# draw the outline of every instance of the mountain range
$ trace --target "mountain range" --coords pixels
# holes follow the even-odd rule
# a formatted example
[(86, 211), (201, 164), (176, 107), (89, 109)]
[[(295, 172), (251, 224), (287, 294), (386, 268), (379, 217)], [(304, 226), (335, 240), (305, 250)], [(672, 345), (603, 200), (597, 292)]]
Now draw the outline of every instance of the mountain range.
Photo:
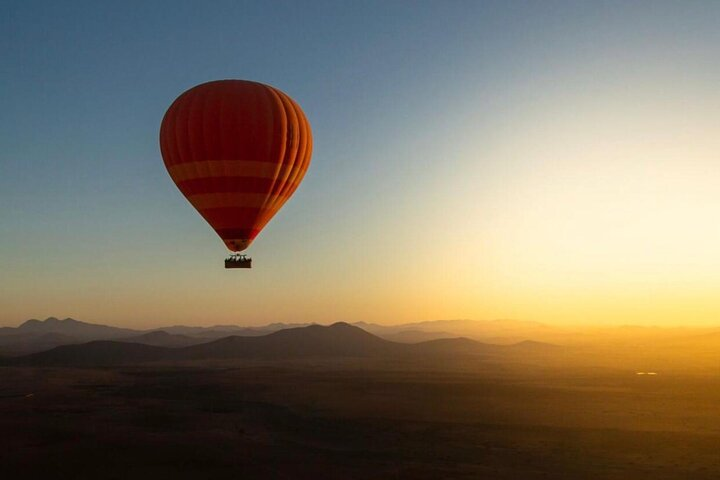
[(329, 326), (314, 325), (284, 329), (260, 336), (241, 336), (233, 335), (206, 342), (174, 347), (154, 345), (149, 343), (167, 343), (167, 339), (172, 338), (174, 342), (191, 341), (190, 337), (154, 332), (137, 337), (129, 337), (122, 340), (97, 340), (84, 343), (63, 345), (44, 351), (5, 359), (3, 363), (11, 365), (53, 366), (102, 366), (135, 364), (159, 361), (189, 361), (219, 359), (297, 359), (307, 358), (320, 359), (349, 357), (360, 358), (425, 358), (473, 356), (511, 355), (520, 351), (537, 352), (540, 347), (551, 351), (560, 347), (534, 342), (525, 342), (511, 346), (486, 344), (465, 338), (440, 339), (410, 344), (388, 341), (355, 326), (340, 322)]
[(196, 344), (232, 335), (253, 336), (263, 335), (288, 327), (284, 324), (275, 324), (262, 327), (242, 327), (231, 325), (223, 325), (204, 327), (170, 326), (163, 329), (141, 330), (116, 327), (84, 322), (70, 318), (60, 319), (52, 317), (43, 320), (32, 319), (26, 321), (17, 327), (0, 327), (0, 355), (19, 355), (43, 351), (56, 346), (76, 344), (100, 340), (119, 340), (156, 346), (175, 347)]
[(0, 327), (0, 356), (41, 364), (96, 363), (124, 363), (143, 360), (185, 360), (209, 358), (251, 358), (428, 355), (508, 355), (519, 350), (527, 355), (548, 354), (553, 351), (551, 345), (563, 346), (565, 352), (580, 348), (602, 362), (614, 358), (617, 364), (627, 363), (627, 358), (644, 354), (646, 358), (681, 358), (684, 363), (712, 364), (720, 351), (720, 330), (716, 327), (672, 327), (668, 328), (628, 326), (569, 328), (515, 320), (442, 320), (389, 326), (363, 322), (351, 324), (339, 323), (326, 327), (313, 324), (292, 324), (276, 323), (255, 327), (228, 325), (198, 327), (177, 325), (161, 329), (139, 330), (88, 323), (69, 318), (59, 319), (51, 317), (45, 320), (29, 320), (16, 327)]
[[(30, 319), (16, 327), (0, 327), (0, 355), (20, 355), (43, 351), (56, 346), (84, 343), (99, 340), (118, 340), (155, 346), (172, 347), (189, 346), (231, 336), (247, 337), (262, 336), (282, 330), (311, 326), (307, 323), (297, 323), (293, 324), (277, 323), (254, 327), (243, 327), (235, 325), (218, 325), (206, 327), (178, 325), (148, 330), (129, 329), (83, 322), (70, 318), (60, 319), (52, 317), (43, 320)], [(383, 339), (401, 343), (415, 343), (463, 336), (487, 343), (508, 344), (517, 343), (528, 339), (546, 341), (552, 336), (546, 333), (554, 331), (540, 324), (507, 320), (487, 321), (452, 320), (448, 321), (426, 322), (389, 326), (363, 322), (352, 324)]]

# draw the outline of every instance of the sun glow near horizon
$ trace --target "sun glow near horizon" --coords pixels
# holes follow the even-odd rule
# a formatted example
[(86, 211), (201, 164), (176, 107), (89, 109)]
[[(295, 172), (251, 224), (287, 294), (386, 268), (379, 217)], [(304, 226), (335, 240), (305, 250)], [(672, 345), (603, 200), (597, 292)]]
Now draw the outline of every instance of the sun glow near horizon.
[(720, 303), (716, 294), (720, 286), (720, 221), (719, 197), (720, 107), (716, 95), (697, 86), (683, 97), (669, 97), (670, 89), (648, 93), (640, 83), (633, 88), (626, 85), (622, 93), (610, 91), (589, 101), (573, 97), (528, 120), (529, 127), (514, 132), (515, 143), (508, 142), (504, 155), (508, 162), (505, 187), (491, 221), (484, 224), (477, 238), (498, 275), (489, 280), (517, 293), (516, 298), (505, 298), (507, 304), (526, 303), (515, 315), (527, 318), (622, 323), (717, 323), (720, 319)]

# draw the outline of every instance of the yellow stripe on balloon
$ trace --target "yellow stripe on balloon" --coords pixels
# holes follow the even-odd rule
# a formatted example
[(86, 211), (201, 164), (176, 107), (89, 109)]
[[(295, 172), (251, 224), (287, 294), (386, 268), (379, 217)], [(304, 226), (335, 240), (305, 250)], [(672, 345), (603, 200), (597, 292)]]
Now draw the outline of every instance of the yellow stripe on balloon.
[(278, 164), (271, 162), (247, 161), (225, 160), (214, 160), (212, 161), (202, 161), (181, 163), (168, 166), (168, 171), (175, 182), (180, 182), (199, 178), (218, 177), (254, 177), (274, 179), (292, 166)]
[(188, 199), (196, 209), (227, 208), (261, 208), (265, 206), (274, 204), (276, 200), (287, 200), (281, 199), (277, 195), (273, 195), (245, 193), (209, 193), (207, 194), (197, 194), (189, 196)]

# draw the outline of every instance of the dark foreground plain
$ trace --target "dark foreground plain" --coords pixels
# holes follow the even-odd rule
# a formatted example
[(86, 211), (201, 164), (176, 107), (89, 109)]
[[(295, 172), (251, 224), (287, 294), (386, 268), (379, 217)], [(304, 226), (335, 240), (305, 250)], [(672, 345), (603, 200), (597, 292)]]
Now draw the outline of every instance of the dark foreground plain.
[(78, 369), (74, 368), (0, 367), (0, 478), (205, 479), (209, 478), (332, 479), (454, 478), (465, 479), (720, 479), (720, 382), (717, 373), (637, 375), (635, 371), (612, 368), (567, 368), (491, 363), (479, 360), (450, 363), (345, 359), (334, 361), (213, 362)]

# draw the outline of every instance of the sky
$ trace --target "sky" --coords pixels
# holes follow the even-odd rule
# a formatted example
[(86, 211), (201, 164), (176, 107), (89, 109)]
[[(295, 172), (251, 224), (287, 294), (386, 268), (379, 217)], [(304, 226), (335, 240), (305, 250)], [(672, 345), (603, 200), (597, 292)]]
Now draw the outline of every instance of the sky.
[[(631, 2), (402, 1), (3, 2), (0, 31), (0, 325), (14, 326), (29, 318), (64, 317), (130, 327), (298, 322), (366, 321), (387, 324), (440, 319), (519, 319), (561, 324), (720, 325), (720, 1)], [(160, 156), (157, 133), (165, 110), (179, 94), (198, 83), (223, 78), (251, 79), (278, 87), (300, 103), (313, 128), (313, 160), (301, 186), (247, 251), (254, 261), (252, 270), (224, 270), (225, 246), (171, 182)]]

